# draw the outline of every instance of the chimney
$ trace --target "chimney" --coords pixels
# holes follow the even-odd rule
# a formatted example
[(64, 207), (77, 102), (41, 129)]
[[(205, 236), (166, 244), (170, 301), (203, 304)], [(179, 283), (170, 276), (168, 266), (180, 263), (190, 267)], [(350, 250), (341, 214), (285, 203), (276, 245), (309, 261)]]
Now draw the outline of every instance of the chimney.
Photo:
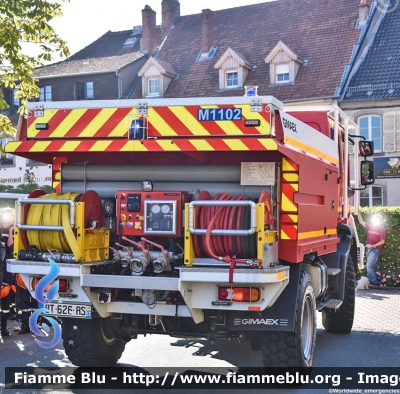
[(367, 4), (366, 5), (366, 0), (361, 0), (361, 2), (359, 6), (359, 26), (363, 26), (366, 24), (368, 17), (369, 12), (369, 8)]
[(142, 51), (147, 54), (152, 55), (156, 52), (157, 46), (157, 38), (156, 15), (156, 11), (152, 10), (150, 6), (146, 5), (142, 12)]
[(161, 28), (162, 36), (165, 37), (168, 33), (171, 27), (177, 23), (180, 16), (180, 5), (179, 0), (162, 0), (162, 21)]
[(201, 53), (209, 53), (212, 46), (213, 38), (214, 12), (209, 9), (203, 9), (201, 17)]

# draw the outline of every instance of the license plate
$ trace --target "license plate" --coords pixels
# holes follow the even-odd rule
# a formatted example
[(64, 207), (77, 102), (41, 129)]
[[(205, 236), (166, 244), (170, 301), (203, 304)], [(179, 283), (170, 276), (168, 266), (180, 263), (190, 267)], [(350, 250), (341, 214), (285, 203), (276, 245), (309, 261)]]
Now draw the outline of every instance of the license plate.
[(92, 305), (73, 304), (69, 304), (63, 303), (65, 304), (53, 303), (48, 303), (44, 305), (39, 303), (39, 308), (47, 308), (50, 312), (45, 313), (45, 315), (66, 316), (73, 317), (88, 318), (92, 318)]

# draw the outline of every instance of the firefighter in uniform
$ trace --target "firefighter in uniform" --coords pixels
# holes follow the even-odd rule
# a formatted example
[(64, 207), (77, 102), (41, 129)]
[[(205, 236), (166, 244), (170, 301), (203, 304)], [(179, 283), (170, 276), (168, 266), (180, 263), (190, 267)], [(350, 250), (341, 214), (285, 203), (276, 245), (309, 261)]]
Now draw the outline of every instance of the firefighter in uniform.
[(21, 324), (18, 334), (23, 334), (30, 333), (29, 318), (31, 316), (32, 312), (36, 310), (38, 306), (37, 300), (32, 297), (21, 277), (19, 274), (16, 274), (16, 308), (17, 318)]

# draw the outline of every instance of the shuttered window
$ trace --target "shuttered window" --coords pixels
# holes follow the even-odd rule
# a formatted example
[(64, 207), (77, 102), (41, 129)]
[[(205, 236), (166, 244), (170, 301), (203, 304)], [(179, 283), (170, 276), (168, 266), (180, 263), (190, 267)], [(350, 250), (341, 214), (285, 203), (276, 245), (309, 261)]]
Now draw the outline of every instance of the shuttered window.
[(383, 115), (383, 146), (384, 152), (394, 152), (400, 150), (400, 111), (395, 112), (389, 112)]
[(368, 116), (360, 117), (358, 121), (360, 130), (360, 134), (368, 140), (374, 141), (374, 152), (382, 152), (382, 120), (380, 116), (372, 115)]

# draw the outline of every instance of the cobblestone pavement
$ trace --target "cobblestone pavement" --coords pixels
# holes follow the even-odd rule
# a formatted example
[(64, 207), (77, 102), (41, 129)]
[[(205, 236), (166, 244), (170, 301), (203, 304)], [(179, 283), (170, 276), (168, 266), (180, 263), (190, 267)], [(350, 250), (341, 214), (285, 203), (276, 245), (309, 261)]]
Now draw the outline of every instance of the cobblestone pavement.
[[(355, 317), (353, 327), (353, 331), (358, 331), (366, 333), (378, 333), (382, 335), (389, 334), (400, 335), (400, 290), (392, 290), (371, 289), (367, 290), (357, 290), (356, 296)], [(323, 328), (321, 320), (321, 314), (318, 314), (318, 328)]]

